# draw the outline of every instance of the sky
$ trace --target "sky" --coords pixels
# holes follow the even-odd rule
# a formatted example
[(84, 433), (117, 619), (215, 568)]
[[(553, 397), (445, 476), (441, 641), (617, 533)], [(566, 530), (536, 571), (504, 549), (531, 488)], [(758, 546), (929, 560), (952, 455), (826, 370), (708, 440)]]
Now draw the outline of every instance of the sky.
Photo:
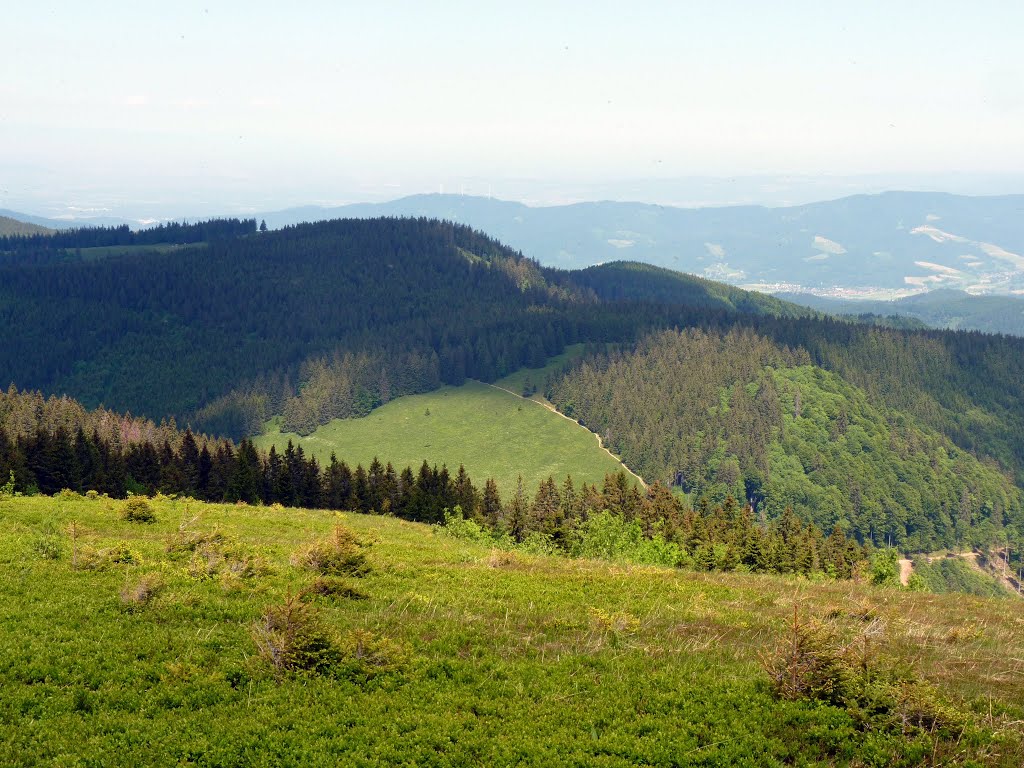
[(39, 2), (7, 4), (0, 57), (0, 207), (45, 210), (264, 210), (305, 203), (332, 204), (443, 190), (553, 203), (593, 194), (672, 197), (672, 179), (797, 178), (942, 179), (1024, 179), (1024, 49), (1017, 38), (1024, 27), (1024, 4), (1017, 0), (845, 2), (736, 0), (614, 3), (589, 2), (346, 2)]

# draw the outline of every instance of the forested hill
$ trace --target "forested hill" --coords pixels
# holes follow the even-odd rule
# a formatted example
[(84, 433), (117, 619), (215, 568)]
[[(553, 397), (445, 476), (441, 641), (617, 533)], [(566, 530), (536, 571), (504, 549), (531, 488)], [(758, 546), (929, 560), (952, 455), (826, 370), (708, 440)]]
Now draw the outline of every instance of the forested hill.
[[(0, 270), (0, 315), (7, 334), (0, 352), (0, 372), (19, 386), (71, 394), (91, 406), (100, 404), (155, 416), (186, 416), (247, 382), (270, 401), (272, 410), (283, 406), (299, 386), (309, 383), (305, 418), (317, 420), (328, 403), (312, 402), (319, 364), (341, 366), (354, 377), (352, 397), (344, 407), (367, 408), (398, 394), (433, 389), (443, 381), (458, 383), (467, 375), (489, 380), (556, 353), (580, 334), (564, 309), (578, 300), (563, 289), (549, 286), (536, 265), (470, 229), (425, 220), (334, 221), (210, 241), (171, 252), (113, 253), (100, 260), (72, 259), (52, 263), (41, 257), (54, 249), (44, 242), (37, 251), (18, 249)], [(237, 422), (237, 406), (207, 413), (214, 431), (239, 433), (253, 424)], [(71, 234), (62, 232), (60, 246), (72, 248)], [(95, 232), (86, 229), (81, 236), (92, 245)], [(331, 414), (344, 411), (336, 402)]]
[[(432, 390), (443, 383), (460, 384), (467, 377), (490, 381), (527, 365), (538, 366), (572, 342), (633, 341), (641, 328), (692, 322), (733, 311), (735, 303), (712, 292), (713, 283), (696, 284), (681, 297), (687, 308), (637, 308), (601, 303), (596, 279), (574, 285), (571, 274), (551, 272), (467, 227), (426, 220), (382, 219), (326, 222), (261, 233), (254, 222), (210, 222), (131, 233), (118, 228), (69, 231), (54, 236), (0, 239), (0, 315), (9, 334), (0, 354), (3, 378), (43, 392), (67, 392), (91, 406), (101, 404), (158, 417), (189, 418), (211, 432), (240, 436), (258, 429), (269, 414), (284, 413), (285, 427), (305, 434), (332, 418), (361, 414), (399, 395)], [(173, 244), (176, 250), (160, 252), (149, 246), (162, 244)], [(105, 258), (88, 258), (97, 249)], [(765, 305), (786, 306), (768, 298)]]
[(15, 236), (27, 236), (37, 234), (44, 234), (51, 231), (44, 227), (34, 224), (24, 222), (6, 216), (0, 215), (0, 237)]
[(630, 301), (729, 310), (740, 312), (771, 315), (781, 317), (797, 317), (817, 315), (814, 310), (761, 293), (743, 290), (726, 284), (639, 262), (617, 261), (564, 273), (564, 280), (569, 284), (591, 289), (599, 298), (610, 301)]
[[(0, 349), (0, 374), (20, 387), (70, 394), (86, 403), (158, 418), (173, 415), (204, 431), (238, 437), (258, 432), (269, 415), (282, 414), (284, 429), (305, 434), (333, 418), (361, 415), (398, 396), (474, 379), (490, 381), (527, 365), (536, 367), (571, 343), (620, 344), (626, 351), (658, 329), (697, 327), (720, 334), (742, 327), (838, 376), (890, 413), (906, 415), (957, 445), (1024, 478), (1024, 340), (980, 334), (874, 328), (818, 317), (798, 317), (804, 310), (718, 284), (630, 264), (611, 264), (580, 272), (550, 271), (468, 227), (424, 219), (337, 220), (260, 233), (253, 222), (226, 222), (237, 233), (189, 244), (195, 232), (176, 233), (174, 249), (162, 251), (149, 245), (102, 246), (91, 229), (81, 232), (86, 248), (106, 248), (103, 258), (76, 257), (74, 233), (62, 233), (60, 243), (11, 247), (0, 269), (0, 319), (7, 333)], [(65, 257), (52, 261), (42, 257), (59, 251)]]
[(784, 347), (761, 335), (737, 328), (726, 333), (697, 330), (661, 332), (645, 340), (635, 350), (592, 356), (549, 383), (547, 396), (565, 413), (603, 435), (606, 442), (648, 480), (675, 484), (699, 499), (745, 498), (769, 518), (779, 517), (788, 506), (827, 531), (838, 524), (861, 539), (895, 545), (906, 551), (927, 551), (945, 547), (994, 545), (1024, 533), (1024, 502), (1019, 488), (992, 463), (983, 462), (907, 413), (894, 412), (839, 376), (813, 365), (806, 349)]

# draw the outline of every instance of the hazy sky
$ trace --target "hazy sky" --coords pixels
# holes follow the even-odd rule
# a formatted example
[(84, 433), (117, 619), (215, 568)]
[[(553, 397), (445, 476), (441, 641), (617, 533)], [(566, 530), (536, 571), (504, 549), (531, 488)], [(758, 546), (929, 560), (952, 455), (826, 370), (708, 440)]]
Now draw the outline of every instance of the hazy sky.
[(127, 199), (229, 206), (337, 200), (424, 191), (461, 177), (487, 180), (500, 189), (503, 179), (534, 179), (541, 183), (753, 174), (1024, 173), (1024, 4), (1019, 0), (898, 2), (832, 1), (584, 2), (205, 2), (10, 2), (4, 10), (0, 61), (0, 206), (31, 199), (98, 204)]

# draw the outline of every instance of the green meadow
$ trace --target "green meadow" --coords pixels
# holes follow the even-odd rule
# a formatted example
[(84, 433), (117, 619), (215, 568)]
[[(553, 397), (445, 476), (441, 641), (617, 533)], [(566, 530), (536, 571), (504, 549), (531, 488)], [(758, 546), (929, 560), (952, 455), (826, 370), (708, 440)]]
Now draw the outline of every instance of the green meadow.
[[(429, 527), (389, 518), (158, 498), (131, 508), (137, 520), (152, 511), (155, 523), (126, 521), (126, 501), (65, 495), (0, 500), (0, 764), (24, 766), (196, 765), (415, 766), (1021, 765), (1024, 690), (1024, 618), (999, 600), (885, 590), (860, 584), (737, 574), (708, 574), (543, 556), (488, 548)], [(780, 699), (770, 687), (763, 660), (784, 649), (795, 608), (803, 618), (818, 617), (864, 652), (863, 663), (871, 675), (887, 674), (877, 655), (920, 676), (930, 699), (901, 707), (903, 722), (822, 702)], [(336, 540), (345, 544), (347, 577), (326, 576), (325, 545)], [(929, 728), (908, 724), (920, 709), (939, 713)], [(295, 645), (295, 629), (314, 627), (305, 645)], [(285, 613), (307, 622), (280, 622)]]
[(559, 373), (583, 355), (585, 350), (585, 345), (581, 344), (568, 345), (561, 354), (548, 359), (547, 364), (541, 368), (523, 368), (495, 382), (497, 386), (517, 394), (522, 394), (527, 385), (537, 390), (531, 397), (540, 402), (548, 402), (543, 396), (543, 388), (546, 377)]
[(306, 437), (280, 432), (277, 420), (269, 422), (266, 432), (253, 441), (265, 451), (275, 444), (281, 452), (290, 440), (325, 463), (333, 453), (350, 464), (368, 466), (375, 456), (392, 463), (399, 471), (409, 464), (415, 471), (424, 460), (437, 465), (446, 464), (453, 472), (461, 463), (480, 488), (489, 476), (495, 479), (504, 497), (515, 491), (518, 475), (522, 475), (525, 489), (531, 494), (550, 475), (559, 482), (571, 474), (576, 482), (601, 483), (606, 474), (623, 469), (620, 463), (600, 448), (594, 434), (577, 424), (550, 411), (541, 404), (475, 381), (459, 387), (446, 387), (427, 394), (406, 396), (392, 401), (362, 418), (331, 421)]

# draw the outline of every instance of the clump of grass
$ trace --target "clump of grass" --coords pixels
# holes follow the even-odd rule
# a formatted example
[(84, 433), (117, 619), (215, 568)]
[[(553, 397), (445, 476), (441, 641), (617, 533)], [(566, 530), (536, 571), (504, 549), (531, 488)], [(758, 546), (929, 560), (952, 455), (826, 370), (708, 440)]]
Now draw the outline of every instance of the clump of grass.
[(383, 674), (397, 671), (407, 660), (407, 649), (398, 643), (369, 631), (360, 629), (349, 632), (341, 640), (340, 647), (343, 664), (338, 672), (349, 677), (367, 679)]
[(205, 532), (180, 530), (169, 537), (164, 549), (170, 554), (191, 553), (200, 548), (210, 546), (219, 547), (228, 544), (228, 537), (216, 529)]
[(590, 624), (590, 634), (598, 647), (608, 645), (613, 648), (618, 648), (621, 642), (639, 631), (641, 624), (640, 619), (627, 612), (611, 612), (592, 606), (589, 610)]
[(193, 578), (206, 579), (221, 576), (228, 580), (252, 579), (268, 575), (274, 570), (264, 559), (241, 546), (225, 539), (217, 539), (195, 544), (188, 567), (188, 572)]
[(340, 599), (363, 600), (369, 599), (368, 595), (341, 578), (332, 576), (320, 576), (300, 592), (300, 599), (307, 602), (317, 597), (323, 597)]
[(33, 554), (41, 559), (54, 560), (59, 560), (64, 556), (65, 545), (62, 537), (52, 532), (40, 533), (30, 542), (30, 548)]
[(371, 571), (364, 549), (367, 545), (350, 530), (339, 523), (330, 538), (312, 543), (293, 554), (292, 559), (293, 564), (301, 568), (325, 575), (362, 577)]
[(155, 523), (157, 519), (155, 512), (145, 497), (137, 496), (131, 496), (122, 507), (121, 514), (122, 519), (130, 522), (145, 523)]
[(75, 567), (84, 570), (104, 570), (114, 565), (139, 565), (142, 561), (142, 555), (125, 541), (121, 541), (111, 547), (104, 549), (99, 549), (86, 545), (78, 545), (75, 558), (76, 562)]
[(139, 609), (149, 604), (152, 600), (165, 586), (163, 578), (158, 574), (147, 574), (133, 583), (125, 584), (120, 593), (120, 597), (123, 603), (130, 609)]
[(512, 568), (520, 566), (522, 563), (521, 559), (513, 552), (497, 549), (492, 549), (488, 558), (488, 566), (492, 568)]

